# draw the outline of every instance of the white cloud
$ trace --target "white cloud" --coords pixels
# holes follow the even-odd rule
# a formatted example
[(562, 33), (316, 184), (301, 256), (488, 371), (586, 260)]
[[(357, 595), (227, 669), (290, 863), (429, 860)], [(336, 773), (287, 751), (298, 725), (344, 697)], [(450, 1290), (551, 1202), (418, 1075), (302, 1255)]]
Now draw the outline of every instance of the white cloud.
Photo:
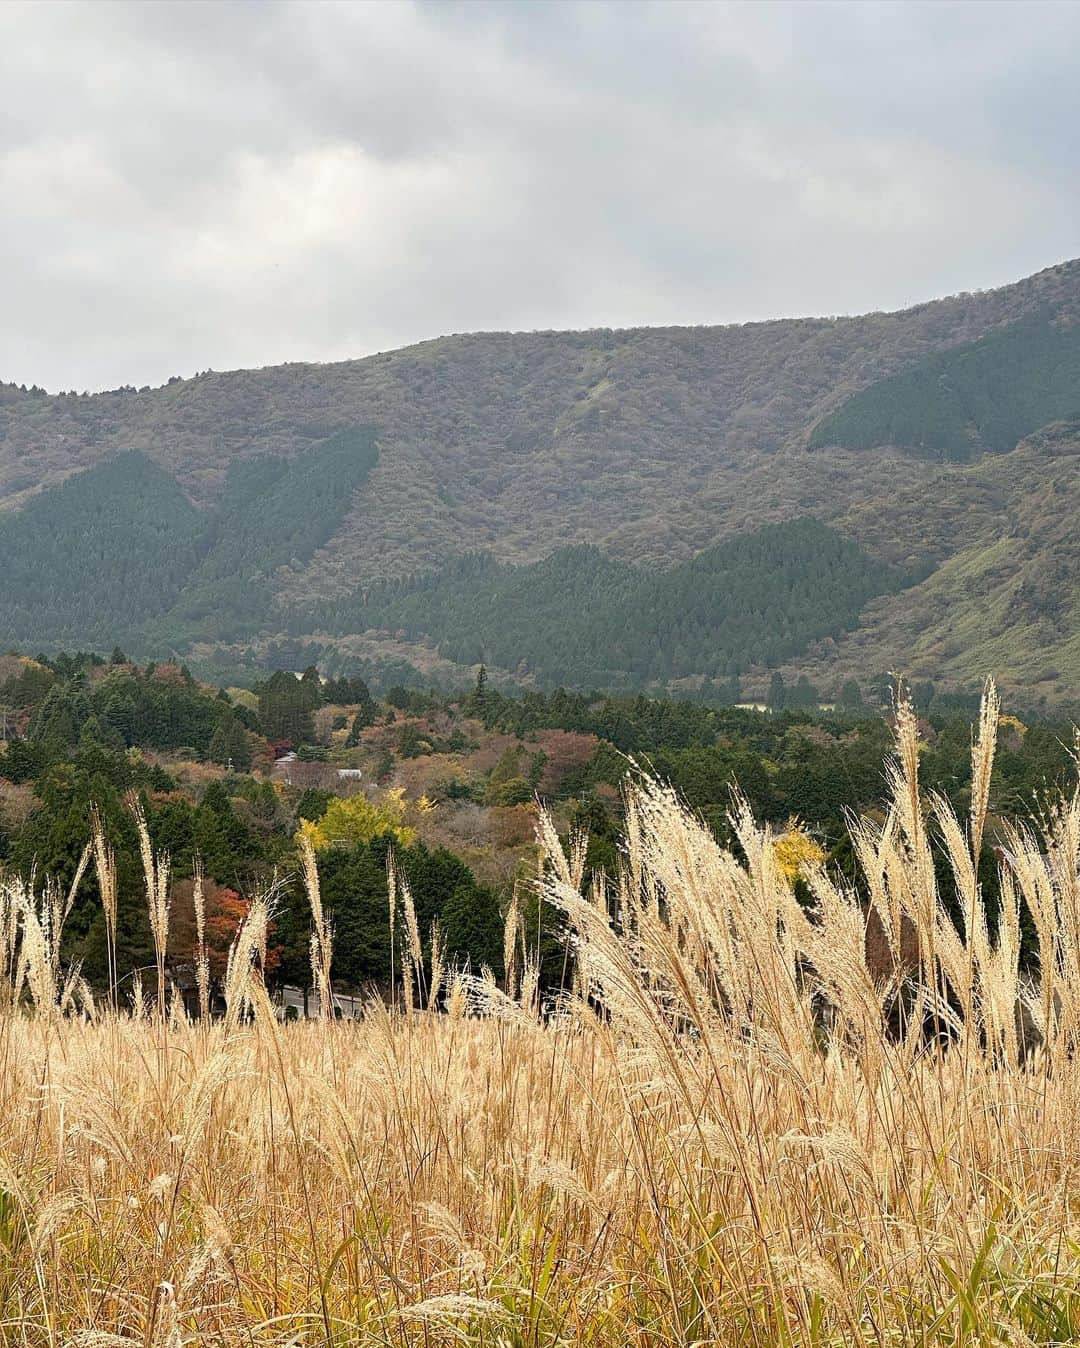
[(193, 369), (351, 356), (452, 330), (722, 321), (895, 306), (950, 291), (1000, 283), (1080, 252), (1078, 5), (736, 4), (11, 4), (0, 10), (0, 244), (3, 260), (0, 378), (66, 388), (152, 382)]

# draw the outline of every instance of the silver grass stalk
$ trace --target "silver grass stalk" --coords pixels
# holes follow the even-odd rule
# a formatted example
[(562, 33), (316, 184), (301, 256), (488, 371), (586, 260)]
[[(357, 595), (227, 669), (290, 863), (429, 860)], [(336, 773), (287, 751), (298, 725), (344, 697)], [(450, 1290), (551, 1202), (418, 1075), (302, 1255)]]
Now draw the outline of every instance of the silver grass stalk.
[(403, 950), (402, 978), (406, 997), (406, 1009), (411, 1012), (414, 1002), (413, 979), (422, 1005), (425, 999), (425, 980), (422, 958), (422, 942), (411, 889), (405, 876), (398, 867), (392, 850), (388, 852), (388, 885), (395, 898), (400, 895), (403, 912), (406, 938)]
[(504, 924), (503, 956), (504, 972), (504, 979), (507, 995), (512, 998), (516, 996), (516, 965), (517, 945), (521, 919), (519, 897), (519, 886), (515, 881)]
[(20, 881), (0, 881), (0, 984), (7, 1005), (13, 1005), (18, 957), (19, 923), (19, 903)]
[(136, 825), (147, 898), (149, 919), (154, 946), (157, 977), (157, 1014), (159, 1023), (164, 1024), (166, 1004), (165, 969), (171, 897), (170, 888), (170, 859), (166, 852), (155, 854), (151, 842), (144, 811), (137, 795), (133, 792), (128, 795), (128, 806)]
[(103, 820), (99, 807), (95, 804), (91, 806), (91, 842), (105, 922), (107, 970), (109, 1004), (114, 1013), (117, 1009), (116, 990), (116, 949), (118, 905), (117, 872), (115, 854), (106, 839)]
[(300, 841), (301, 862), (304, 884), (312, 918), (312, 929), (310, 941), (310, 953), (313, 983), (319, 1000), (320, 1018), (324, 1023), (333, 1019), (333, 997), (331, 977), (333, 946), (332, 914), (324, 911), (315, 852), (310, 838), (303, 834)]
[(437, 1005), (438, 997), (442, 987), (446, 969), (447, 940), (437, 919), (434, 919), (431, 929), (431, 971), (428, 1004), (433, 1010)]
[(970, 831), (972, 852), (976, 868), (981, 850), (985, 820), (989, 805), (990, 786), (1000, 718), (1000, 702), (994, 680), (990, 678), (986, 681), (981, 702), (978, 732), (972, 748), (972, 780), (970, 814)]
[(23, 985), (28, 989), (36, 1013), (40, 1016), (53, 1017), (57, 1008), (57, 985), (52, 950), (50, 905), (47, 898), (43, 898), (40, 907), (35, 903), (32, 891), (24, 886), (19, 893), (21, 942), (19, 957), (19, 972), (16, 982), (16, 1000)]
[(205, 904), (204, 871), (201, 858), (197, 854), (194, 861), (193, 880), (193, 900), (196, 929), (195, 969), (200, 1013), (200, 1018), (205, 1022), (209, 1017), (210, 983), (209, 951), (206, 943), (205, 924)]
[(65, 900), (62, 911), (62, 915), (59, 919), (58, 925), (61, 929), (69, 916), (75, 901), (78, 889), (88, 867), (92, 853), (92, 844), (87, 844), (83, 850)]
[(236, 1027), (247, 1008), (253, 1005), (252, 994), (252, 983), (261, 982), (261, 953), (265, 952), (270, 914), (269, 901), (265, 895), (257, 895), (251, 901), (246, 915), (237, 932), (228, 955), (225, 979), (225, 995), (226, 1007), (225, 1026), (228, 1031)]
[(393, 851), (390, 847), (387, 854), (387, 878), (390, 948), (390, 982), (391, 1004), (393, 1010), (396, 1006), (396, 927), (397, 885), (396, 874), (393, 863)]

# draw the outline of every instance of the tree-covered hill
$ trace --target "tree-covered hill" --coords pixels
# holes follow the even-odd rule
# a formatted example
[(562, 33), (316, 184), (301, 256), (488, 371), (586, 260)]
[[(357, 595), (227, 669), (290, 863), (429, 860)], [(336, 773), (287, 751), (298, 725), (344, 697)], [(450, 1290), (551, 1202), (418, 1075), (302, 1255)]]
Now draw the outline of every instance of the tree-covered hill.
[(5, 642), (56, 646), (101, 644), (114, 638), (170, 648), (198, 636), (242, 635), (270, 621), (274, 580), (279, 567), (306, 560), (331, 535), (378, 457), (370, 429), (336, 432), (303, 458), (288, 460), (273, 455), (235, 465), (222, 495), (212, 507), (200, 510), (188, 498), (177, 481), (140, 451), (124, 453), (32, 497), (21, 511), (0, 517), (0, 612)]
[[(659, 572), (617, 561), (588, 546), (560, 549), (542, 562), (522, 567), (504, 565), (480, 554), (411, 584), (388, 585), (315, 614), (317, 623), (339, 633), (376, 628), (403, 629), (410, 638), (431, 638), (443, 655), (461, 664), (488, 663), (534, 677), (543, 684), (605, 687), (638, 686), (697, 675), (713, 678), (737, 677), (756, 664), (770, 667), (805, 651), (810, 642), (852, 629), (868, 599), (900, 588), (906, 578), (816, 520), (805, 519), (762, 529), (704, 551), (690, 561)], [(292, 625), (302, 628), (306, 615), (299, 614)]]
[(868, 449), (891, 445), (907, 447), (952, 460), (966, 461), (986, 452), (1005, 452), (1014, 448), (1024, 436), (1065, 417), (1080, 417), (1080, 322), (1065, 320), (1053, 311), (998, 328), (982, 340), (927, 357), (912, 369), (884, 379), (856, 394), (814, 428), (810, 447), (834, 444), (856, 449)]
[(194, 564), (201, 517), (174, 479), (141, 453), (130, 451), (35, 497), (23, 511), (0, 518), (0, 606), (4, 638), (9, 642), (42, 640), (59, 645), (108, 641), (109, 629), (119, 637), (173, 604)]
[[(1080, 684), (1080, 637), (1064, 587), (1080, 563), (1069, 507), (1080, 404), (1080, 260), (997, 290), (931, 302), (900, 313), (711, 327), (456, 335), (338, 365), (292, 365), (172, 380), (161, 388), (84, 395), (0, 386), (0, 640), (56, 647), (124, 637), (147, 656), (195, 649), (208, 665), (286, 637), (329, 651), (360, 639), (400, 660), (423, 631), (426, 661), (494, 651), (505, 668), (666, 679), (738, 663), (762, 692), (772, 666), (831, 678), (903, 667), (916, 655), (927, 676), (969, 678), (982, 658), (1008, 681)], [(736, 615), (703, 599), (714, 549), (767, 528), (813, 518), (862, 550), (844, 594), (821, 582), (816, 556), (775, 574), (769, 600)], [(899, 596), (885, 571), (920, 579)], [(641, 650), (630, 623), (662, 650)]]
[(476, 549), (490, 550), (502, 561), (536, 561), (565, 544), (592, 543), (621, 558), (659, 565), (683, 559), (756, 523), (814, 512), (829, 520), (853, 501), (879, 494), (895, 472), (890, 461), (828, 449), (806, 455), (811, 430), (852, 395), (931, 356), (1052, 308), (1080, 317), (1080, 262), (1073, 261), (996, 291), (957, 296), (898, 313), (710, 327), (455, 335), (355, 361), (202, 374), (154, 389), (54, 395), (0, 387), (0, 503), (17, 504), (42, 486), (128, 450), (141, 450), (174, 476), (197, 505), (210, 505), (225, 492), (231, 464), (272, 454), (304, 458), (335, 430), (368, 424), (377, 428), (380, 460), (325, 547), (280, 583), (301, 597), (316, 589), (344, 593), (371, 576), (403, 576)]
[(882, 502), (880, 528), (949, 540), (936, 566), (913, 588), (871, 602), (861, 615), (859, 629), (790, 665), (790, 671), (838, 680), (860, 672), (901, 668), (913, 678), (934, 679), (945, 685), (977, 684), (989, 670), (1001, 672), (1003, 685), (1058, 705), (1072, 699), (1080, 687), (1080, 539), (1074, 504), (1080, 494), (1080, 419), (1045, 427), (1011, 452), (964, 465), (941, 465), (930, 484), (908, 483)]

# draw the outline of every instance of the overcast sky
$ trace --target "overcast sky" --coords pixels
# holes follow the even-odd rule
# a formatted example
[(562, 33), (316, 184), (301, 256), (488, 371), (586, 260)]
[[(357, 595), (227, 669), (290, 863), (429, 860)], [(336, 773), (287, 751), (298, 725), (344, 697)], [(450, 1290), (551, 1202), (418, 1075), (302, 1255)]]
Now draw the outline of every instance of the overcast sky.
[(0, 378), (60, 389), (154, 383), (195, 370), (350, 357), (453, 331), (716, 322), (897, 307), (941, 294), (999, 285), (1080, 252), (1080, 3), (907, 4), (505, 3), (37, 3), (4, 2), (0, 17)]

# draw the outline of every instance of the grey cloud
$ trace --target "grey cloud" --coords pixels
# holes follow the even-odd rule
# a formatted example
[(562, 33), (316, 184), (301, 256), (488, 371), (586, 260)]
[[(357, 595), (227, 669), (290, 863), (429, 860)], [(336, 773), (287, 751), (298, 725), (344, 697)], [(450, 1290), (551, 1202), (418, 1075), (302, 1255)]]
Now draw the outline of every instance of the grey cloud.
[(1002, 283), (1080, 251), (1080, 6), (1068, 4), (478, 4), (9, 4), (0, 7), (0, 236), (3, 258), (0, 378), (66, 388), (152, 382), (199, 368), (347, 357), (445, 332), (475, 329), (713, 322), (893, 307), (952, 291)]

